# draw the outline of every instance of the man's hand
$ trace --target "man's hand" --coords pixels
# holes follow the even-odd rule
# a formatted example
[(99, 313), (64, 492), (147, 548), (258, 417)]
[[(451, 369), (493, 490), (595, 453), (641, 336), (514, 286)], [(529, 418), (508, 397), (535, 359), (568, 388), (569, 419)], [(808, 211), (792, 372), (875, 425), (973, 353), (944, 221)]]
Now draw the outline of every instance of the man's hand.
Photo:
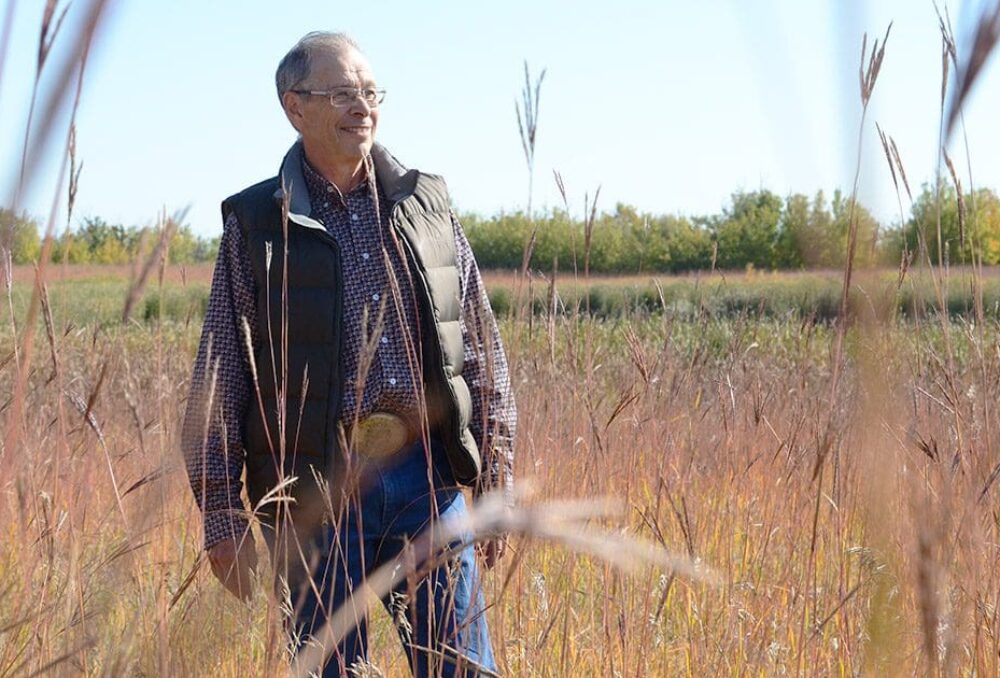
[(506, 551), (507, 543), (507, 537), (503, 536), (488, 540), (477, 544), (477, 549), (483, 561), (484, 566), (488, 570), (492, 569), (503, 556)]
[(208, 556), (214, 575), (230, 593), (244, 601), (249, 600), (252, 594), (252, 574), (256, 571), (257, 563), (257, 557), (252, 539), (248, 538), (239, 540), (235, 538), (227, 539), (213, 546), (208, 552)]

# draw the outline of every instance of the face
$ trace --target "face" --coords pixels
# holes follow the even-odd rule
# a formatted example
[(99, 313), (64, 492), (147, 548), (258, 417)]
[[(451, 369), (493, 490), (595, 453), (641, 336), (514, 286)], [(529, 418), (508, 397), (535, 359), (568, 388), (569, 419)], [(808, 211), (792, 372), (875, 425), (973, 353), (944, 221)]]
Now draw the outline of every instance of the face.
[[(349, 106), (341, 108), (332, 106), (328, 97), (296, 94), (287, 91), (283, 98), (286, 114), (293, 125), (302, 136), (304, 145), (312, 157), (319, 156), (331, 163), (356, 165), (371, 151), (378, 119), (378, 108), (373, 108), (360, 97), (355, 97)], [(300, 90), (329, 90), (339, 87), (376, 87), (376, 82), (370, 66), (363, 55), (352, 48), (315, 55), (311, 61), (310, 75), (294, 88)]]

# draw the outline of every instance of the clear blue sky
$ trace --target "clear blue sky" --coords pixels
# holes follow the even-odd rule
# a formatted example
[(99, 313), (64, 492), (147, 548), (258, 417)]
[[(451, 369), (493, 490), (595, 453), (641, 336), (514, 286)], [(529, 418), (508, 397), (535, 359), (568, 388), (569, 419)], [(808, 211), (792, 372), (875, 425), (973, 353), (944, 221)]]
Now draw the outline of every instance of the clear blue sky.
[[(602, 184), (600, 208), (611, 209), (618, 200), (654, 213), (705, 214), (720, 211), (734, 190), (768, 188), (782, 194), (850, 187), (859, 114), (857, 71), (862, 33), (881, 36), (890, 20), (895, 21), (867, 130), (862, 198), (887, 221), (899, 213), (874, 131), (874, 120), (896, 138), (913, 187), (934, 176), (940, 80), (940, 41), (930, 0), (827, 1), (761, 0), (570, 2), (440, 2), (297, 3), (116, 0), (89, 66), (78, 122), (78, 149), (84, 164), (76, 213), (128, 224), (151, 223), (160, 209), (190, 208), (187, 221), (200, 235), (220, 232), (219, 201), (244, 186), (271, 175), (294, 137), (274, 94), (273, 75), (278, 60), (301, 35), (312, 29), (346, 30), (362, 44), (387, 95), (378, 136), (405, 164), (445, 175), (458, 208), (487, 214), (525, 207), (527, 175), (513, 109), (523, 81), (523, 59), (535, 70), (548, 69), (542, 91), (535, 183), (535, 206), (560, 205), (552, 169), (562, 172), (574, 212), (581, 212), (584, 193)], [(19, 1), (9, 56), (0, 80), (0, 188), (6, 187), (19, 158), (43, 1)], [(1000, 188), (1000, 74), (993, 59), (973, 96), (966, 113), (975, 185)], [(36, 215), (47, 214), (58, 163), (48, 162), (24, 207)], [(950, 7), (959, 37), (970, 8)], [(966, 166), (960, 145), (952, 153)], [(1, 15), (11, 0), (0, 0)]]

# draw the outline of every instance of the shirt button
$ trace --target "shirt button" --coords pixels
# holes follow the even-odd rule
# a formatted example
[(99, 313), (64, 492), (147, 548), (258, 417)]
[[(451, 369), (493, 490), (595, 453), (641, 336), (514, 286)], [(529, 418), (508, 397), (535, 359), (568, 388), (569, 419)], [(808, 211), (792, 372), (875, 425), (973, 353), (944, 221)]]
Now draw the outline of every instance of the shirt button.
[(375, 293), (371, 296), (374, 301), (378, 301), (380, 298), (380, 297), (379, 293)]
[(369, 258), (369, 253), (365, 252), (364, 251), (361, 255), (364, 260), (368, 260)]
[(329, 202), (324, 202), (323, 204), (323, 208), (329, 208)]
[(388, 338), (384, 336), (382, 336), (380, 341), (381, 341), (382, 344), (387, 344), (388, 342)]
[(393, 377), (389, 379), (389, 384), (394, 386), (397, 382), (397, 379)]
[(328, 193), (332, 193), (334, 190), (334, 189), (333, 185), (329, 185), (328, 183), (327, 187), (327, 191)]
[(354, 212), (351, 216), (352, 221), (358, 221), (359, 219), (358, 215), (355, 213)]

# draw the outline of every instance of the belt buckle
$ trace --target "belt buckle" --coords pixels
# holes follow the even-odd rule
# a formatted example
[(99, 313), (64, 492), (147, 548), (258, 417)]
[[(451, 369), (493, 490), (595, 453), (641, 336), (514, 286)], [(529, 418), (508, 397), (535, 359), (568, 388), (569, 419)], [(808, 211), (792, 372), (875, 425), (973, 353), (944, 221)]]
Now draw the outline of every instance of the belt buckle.
[(360, 455), (374, 459), (386, 459), (400, 450), (408, 441), (408, 429), (403, 419), (397, 415), (385, 412), (374, 412), (351, 428), (350, 448)]

